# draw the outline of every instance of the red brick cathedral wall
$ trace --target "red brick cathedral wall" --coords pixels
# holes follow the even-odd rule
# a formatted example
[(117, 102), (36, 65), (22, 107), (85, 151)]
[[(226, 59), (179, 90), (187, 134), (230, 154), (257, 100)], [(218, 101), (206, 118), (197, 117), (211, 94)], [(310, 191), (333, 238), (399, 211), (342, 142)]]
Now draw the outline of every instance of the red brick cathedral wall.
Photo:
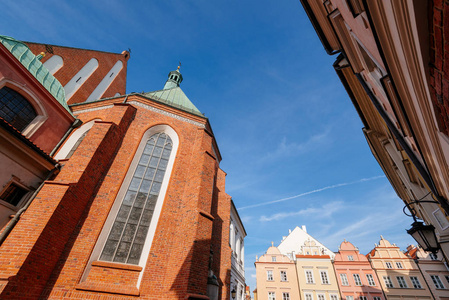
[(126, 84), (127, 62), (130, 57), (129, 51), (124, 51), (120, 54), (82, 49), (68, 47), (40, 44), (29, 42), (25, 42), (33, 53), (36, 55), (44, 51), (45, 57), (40, 61), (44, 63), (54, 55), (58, 55), (62, 57), (63, 61), (63, 65), (54, 75), (63, 86), (64, 86), (93, 58), (98, 59), (98, 67), (93, 73), (74, 95), (69, 99), (68, 103), (71, 104), (84, 102), (108, 73), (117, 61), (119, 60), (123, 63), (123, 67), (117, 76), (100, 98), (114, 97), (116, 93), (122, 94), (126, 94)]
[[(213, 148), (214, 140), (206, 119), (188, 114), (133, 95), (128, 98), (128, 102), (139, 101), (153, 108), (164, 110), (164, 114), (135, 105), (122, 104), (123, 98), (77, 106), (74, 114), (84, 122), (98, 119), (72, 157), (68, 160), (55, 180), (47, 182), (0, 249), (0, 299), (205, 299), (211, 249), (213, 253), (212, 269), (221, 286), (221, 299), (229, 299), (228, 285), (231, 265), (231, 254), (229, 244), (230, 197), (225, 193), (225, 173), (219, 169), (219, 160)], [(100, 262), (88, 263), (92, 252), (143, 135), (149, 128), (161, 124), (168, 124), (179, 135), (179, 144), (167, 191), (146, 266), (142, 267)], [(137, 277), (142, 274), (141, 284), (137, 284)]]

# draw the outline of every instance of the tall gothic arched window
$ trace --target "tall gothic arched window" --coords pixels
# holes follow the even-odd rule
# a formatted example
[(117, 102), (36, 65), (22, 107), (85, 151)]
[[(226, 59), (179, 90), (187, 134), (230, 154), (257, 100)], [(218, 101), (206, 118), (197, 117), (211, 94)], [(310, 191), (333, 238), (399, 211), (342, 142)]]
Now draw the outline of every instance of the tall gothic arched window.
[(19, 93), (12, 89), (5, 86), (0, 89), (0, 117), (5, 120), (18, 130), (22, 131), (35, 119), (37, 115), (36, 111), (33, 107), (28, 100)]
[(152, 220), (155, 209), (161, 188), (166, 172), (173, 146), (172, 138), (163, 132), (159, 132), (151, 136), (146, 142), (126, 191), (99, 258), (100, 260), (131, 264), (139, 264), (140, 259)]

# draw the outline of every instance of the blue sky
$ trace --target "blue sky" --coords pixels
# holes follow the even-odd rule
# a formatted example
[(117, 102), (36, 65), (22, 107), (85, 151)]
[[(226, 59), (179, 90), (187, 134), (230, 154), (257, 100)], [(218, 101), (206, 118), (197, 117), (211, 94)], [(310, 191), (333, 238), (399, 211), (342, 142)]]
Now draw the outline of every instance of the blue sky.
[(169, 71), (174, 70), (181, 60), (184, 80), (181, 86), (185, 93), (210, 120), (223, 157), (221, 168), (228, 174), (226, 188), (238, 208), (248, 234), (245, 240), (245, 263), (247, 283), (253, 291), (255, 287), (254, 256), (263, 254), (273, 241), (277, 245), (288, 231), (296, 226), (306, 225), (309, 233), (333, 251), (337, 251), (340, 243), (347, 238), (365, 254), (371, 250), (381, 234), (403, 249), (413, 240), (404, 232), (413, 221), (402, 213), (403, 204), (397, 197), (371, 153), (362, 133), (362, 124), (345, 91), (332, 67), (335, 58), (326, 54), (301, 5), (299, 0), (259, 1), (214, 0), (127, 1), (71, 1), (51, 0), (44, 2), (2, 0), (1, 34), (21, 40), (120, 53), (130, 48), (132, 52), (128, 63), (127, 92), (154, 91), (163, 87)]

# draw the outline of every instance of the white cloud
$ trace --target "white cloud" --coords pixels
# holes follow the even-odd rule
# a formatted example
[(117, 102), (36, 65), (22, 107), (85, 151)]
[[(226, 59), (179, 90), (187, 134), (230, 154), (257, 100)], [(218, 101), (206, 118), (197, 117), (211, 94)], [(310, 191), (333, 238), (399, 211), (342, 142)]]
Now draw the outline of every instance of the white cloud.
[(270, 216), (261, 216), (259, 220), (262, 222), (277, 221), (288, 217), (299, 216), (309, 216), (315, 214), (321, 217), (329, 217), (335, 212), (341, 209), (344, 203), (340, 201), (336, 201), (334, 202), (328, 203), (319, 208), (315, 207), (311, 207), (297, 211), (293, 212), (283, 212), (274, 214)]
[(302, 143), (298, 143), (294, 142), (288, 143), (286, 137), (284, 136), (279, 144), (275, 150), (264, 155), (260, 160), (264, 162), (267, 161), (273, 160), (287, 156), (296, 155), (300, 153), (308, 152), (321, 145), (325, 142), (328, 143), (330, 138), (328, 138), (330, 130), (326, 129), (324, 132), (316, 134), (312, 136), (306, 141)]
[(245, 206), (243, 207), (239, 207), (238, 210), (242, 210), (244, 209), (258, 207), (286, 201), (297, 198), (327, 190), (336, 188), (365, 182), (386, 177), (383, 175), (379, 175), (381, 176), (377, 176), (369, 178), (364, 178), (356, 181), (337, 184), (332, 185), (317, 189), (311, 191), (288, 197), (276, 200), (264, 202), (252, 205)]

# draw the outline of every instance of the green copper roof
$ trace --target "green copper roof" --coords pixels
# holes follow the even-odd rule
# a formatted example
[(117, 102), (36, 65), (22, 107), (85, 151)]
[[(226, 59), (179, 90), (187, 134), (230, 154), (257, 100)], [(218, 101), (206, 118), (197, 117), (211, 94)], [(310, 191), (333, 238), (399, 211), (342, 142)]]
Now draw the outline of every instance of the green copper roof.
[(202, 116), (201, 112), (194, 105), (185, 94), (180, 87), (173, 87), (175, 88), (161, 90), (152, 92), (144, 93), (142, 95), (164, 103), (169, 105), (191, 113)]
[(10, 37), (0, 35), (0, 41), (28, 70), (55, 98), (67, 111), (71, 113), (66, 101), (65, 96), (65, 90), (61, 84), (49, 71), (31, 51), (25, 44)]

